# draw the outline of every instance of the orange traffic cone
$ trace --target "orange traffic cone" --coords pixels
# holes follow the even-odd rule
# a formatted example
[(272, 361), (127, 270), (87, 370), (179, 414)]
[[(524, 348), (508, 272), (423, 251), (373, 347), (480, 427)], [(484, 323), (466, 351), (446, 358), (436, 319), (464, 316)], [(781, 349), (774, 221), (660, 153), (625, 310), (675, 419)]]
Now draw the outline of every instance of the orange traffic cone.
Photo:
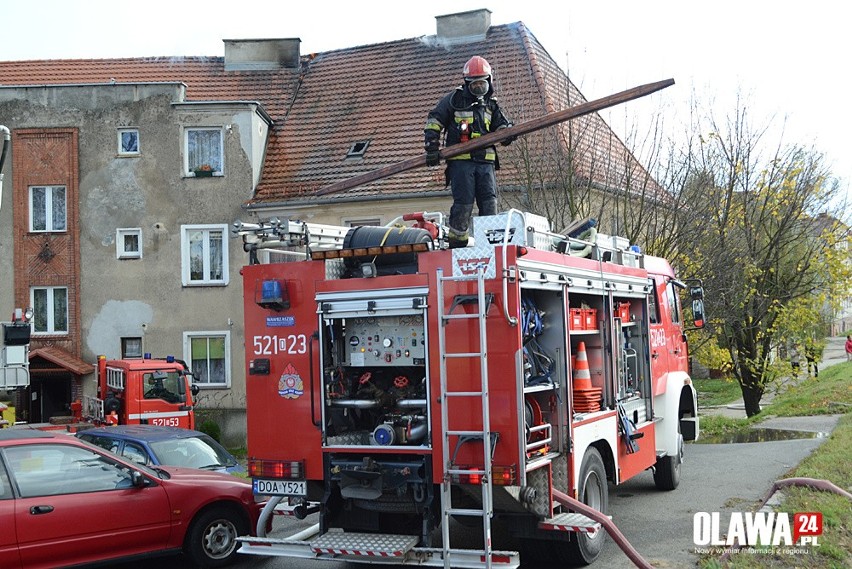
[(584, 342), (579, 342), (577, 349), (575, 365), (573, 371), (573, 390), (584, 390), (592, 388), (591, 378), (587, 356)]

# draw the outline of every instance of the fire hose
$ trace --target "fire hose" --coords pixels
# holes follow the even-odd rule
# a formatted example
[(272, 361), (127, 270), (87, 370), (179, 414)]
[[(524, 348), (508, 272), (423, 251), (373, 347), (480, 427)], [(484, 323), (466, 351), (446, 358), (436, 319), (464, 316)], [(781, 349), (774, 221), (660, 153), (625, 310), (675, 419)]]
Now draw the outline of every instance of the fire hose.
[(630, 544), (626, 538), (615, 525), (610, 518), (597, 510), (583, 503), (556, 489), (552, 489), (553, 498), (562, 505), (584, 515), (601, 524), (611, 537), (633, 563), (640, 569), (654, 569), (653, 566), (643, 559), (636, 549)]
[[(609, 517), (585, 504), (556, 489), (552, 489), (553, 498), (562, 505), (584, 515), (601, 524), (616, 543), (639, 569), (655, 569), (652, 565), (646, 562), (615, 525)], [(259, 537), (266, 537), (266, 521), (280, 501), (281, 497), (273, 497), (265, 506), (257, 524), (256, 531)], [(317, 527), (312, 527), (305, 531), (308, 533), (315, 533)], [(295, 539), (294, 535), (289, 539)]]
[[(763, 508), (774, 494), (779, 490), (789, 487), (804, 487), (822, 491), (831, 492), (852, 500), (852, 493), (845, 490), (826, 480), (801, 477), (778, 480), (773, 485), (762, 502), (759, 509)], [(735, 543), (732, 547), (727, 549), (719, 561), (724, 561), (728, 559), (732, 551), (738, 548), (739, 543)]]

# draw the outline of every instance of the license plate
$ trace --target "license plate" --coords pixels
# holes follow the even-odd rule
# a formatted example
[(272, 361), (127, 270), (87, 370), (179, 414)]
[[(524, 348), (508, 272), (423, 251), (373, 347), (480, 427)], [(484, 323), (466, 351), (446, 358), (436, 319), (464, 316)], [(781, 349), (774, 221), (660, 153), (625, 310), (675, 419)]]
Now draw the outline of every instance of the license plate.
[(286, 496), (306, 496), (306, 481), (302, 480), (283, 480), (261, 479), (253, 479), (253, 490), (254, 494), (263, 495)]

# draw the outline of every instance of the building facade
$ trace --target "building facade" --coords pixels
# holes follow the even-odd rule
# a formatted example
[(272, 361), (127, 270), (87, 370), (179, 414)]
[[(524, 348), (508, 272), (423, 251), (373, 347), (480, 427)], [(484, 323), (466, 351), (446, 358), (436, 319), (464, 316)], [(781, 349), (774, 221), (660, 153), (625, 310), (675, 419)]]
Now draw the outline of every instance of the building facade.
[[(67, 413), (70, 402), (95, 390), (91, 366), (98, 355), (136, 357), (174, 355), (188, 362), (202, 388), (197, 408), (219, 423), (227, 442), (240, 445), (245, 433), (245, 364), (240, 268), (248, 260), (241, 241), (230, 233), (231, 223), (275, 216), (334, 225), (382, 225), (409, 211), (448, 212), (451, 201), (442, 167), (417, 169), (330, 195), (319, 192), (328, 185), (422, 154), (425, 116), (440, 98), (462, 82), (462, 66), (473, 54), (486, 57), (494, 70), (493, 82), (503, 110), (516, 124), (586, 101), (523, 22), (492, 26), (488, 9), (437, 17), (436, 34), (303, 56), (297, 39), (225, 40), (225, 57), (192, 57), (0, 62), (0, 122), (12, 130), (11, 167), (7, 165), (0, 225), (0, 264), (15, 270), (0, 273), (0, 307), (35, 306), (36, 315), (31, 357), (32, 387), (22, 398), (26, 420), (41, 421)], [(602, 196), (654, 182), (601, 118), (594, 114), (531, 135), (500, 151), (498, 179), (506, 205), (524, 207), (534, 184), (540, 198), (564, 200), (565, 157), (572, 176)]]

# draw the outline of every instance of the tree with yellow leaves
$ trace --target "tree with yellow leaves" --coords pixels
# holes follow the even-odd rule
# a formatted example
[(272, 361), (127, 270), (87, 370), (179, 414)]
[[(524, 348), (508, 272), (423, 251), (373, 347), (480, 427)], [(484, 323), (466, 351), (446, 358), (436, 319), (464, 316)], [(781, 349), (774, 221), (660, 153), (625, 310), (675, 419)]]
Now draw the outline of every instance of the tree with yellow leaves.
[(716, 121), (711, 113), (698, 115), (693, 132), (700, 133), (680, 156), (687, 166), (679, 193), (681, 203), (688, 204), (680, 215), (678, 233), (678, 257), (682, 272), (703, 277), (710, 324), (706, 330), (730, 355), (732, 372), (741, 388), (747, 416), (760, 413), (760, 402), (767, 386), (791, 369), (773, 357), (780, 346), (791, 341), (803, 342), (826, 332), (819, 327), (825, 307), (848, 291), (849, 273), (848, 249), (837, 246), (848, 238), (848, 227), (838, 219), (839, 184), (832, 179), (821, 153), (798, 145), (768, 144), (770, 127), (752, 128), (745, 105), (740, 102), (734, 112), (723, 124)]

